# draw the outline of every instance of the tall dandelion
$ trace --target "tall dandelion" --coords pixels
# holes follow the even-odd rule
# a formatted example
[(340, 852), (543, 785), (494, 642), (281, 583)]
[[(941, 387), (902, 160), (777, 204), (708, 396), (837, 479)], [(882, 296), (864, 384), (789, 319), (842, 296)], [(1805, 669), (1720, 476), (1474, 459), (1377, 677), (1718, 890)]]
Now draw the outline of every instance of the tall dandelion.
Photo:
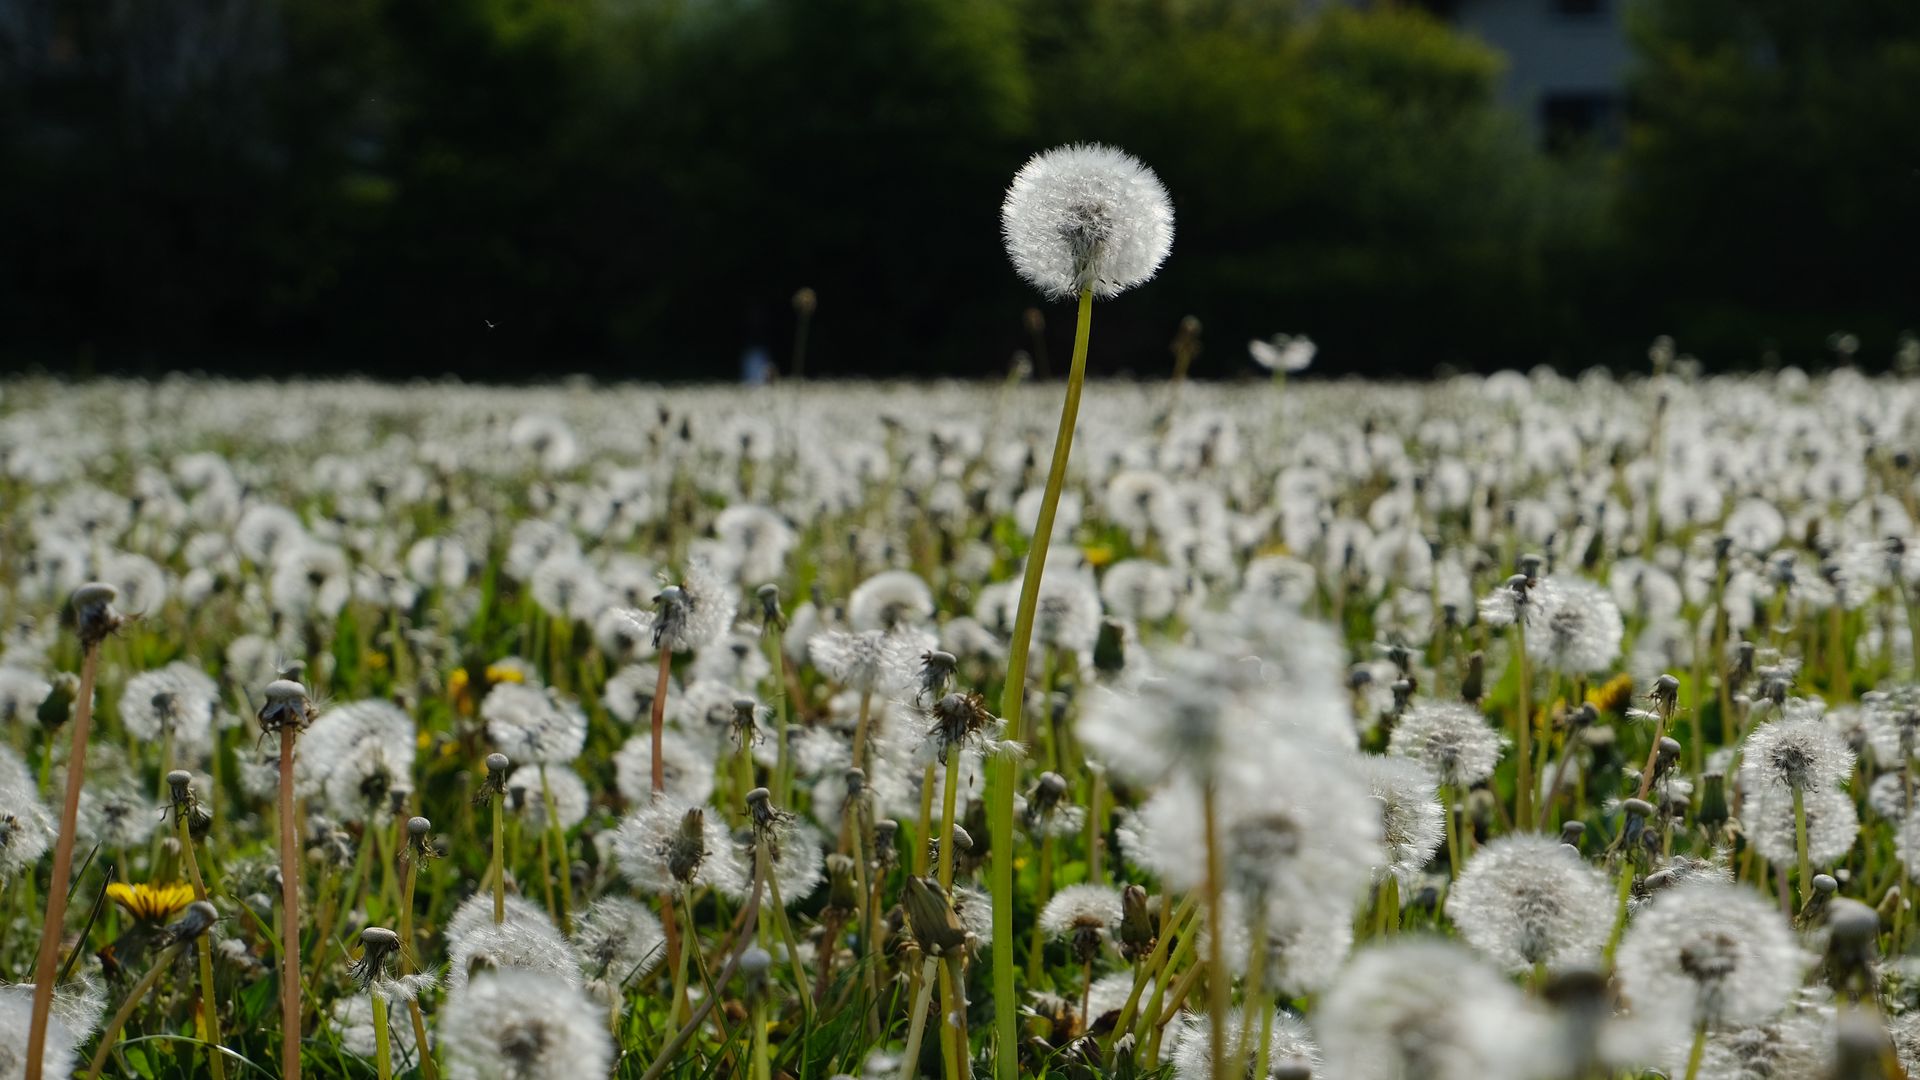
[[(1152, 171), (1122, 150), (1094, 144), (1074, 144), (1035, 155), (1014, 177), (1002, 207), (1002, 238), (1018, 274), (1050, 298), (1078, 297), (1078, 311), (1072, 363), (1045, 491), (1027, 559), (1015, 620), (1001, 710), (1009, 731), (1021, 731), (1027, 663), (1040, 584), (1071, 447), (1085, 372), (1094, 297), (1110, 298), (1151, 278), (1168, 255), (1173, 235), (1173, 208), (1166, 190)], [(1016, 1076), (1017, 1006), (1013, 982), (1012, 904), (996, 904), (992, 962), (997, 1040), (996, 1074), (1003, 1080)], [(990, 840), (994, 852), (992, 890), (995, 896), (1011, 897), (1015, 761), (1003, 758), (991, 764), (989, 812)]]

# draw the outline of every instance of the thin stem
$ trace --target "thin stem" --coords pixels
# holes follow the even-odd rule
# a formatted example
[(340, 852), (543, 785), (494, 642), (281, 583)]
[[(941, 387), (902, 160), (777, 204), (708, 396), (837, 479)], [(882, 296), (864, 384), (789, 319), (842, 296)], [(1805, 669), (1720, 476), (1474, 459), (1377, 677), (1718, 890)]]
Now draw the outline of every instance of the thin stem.
[(1203, 786), (1203, 812), (1207, 870), (1206, 885), (1207, 918), (1209, 931), (1207, 966), (1209, 1009), (1211, 1074), (1214, 1080), (1226, 1080), (1225, 1026), (1230, 1005), (1230, 980), (1223, 962), (1223, 923), (1222, 856), (1218, 834), (1216, 798), (1212, 783)]
[[(686, 1022), (664, 1046), (640, 1080), (658, 1080), (677, 1059), (678, 1053), (696, 1033), (722, 995), (716, 993), (706, 995)], [(738, 967), (740, 958), (754, 940), (765, 879), (762, 864), (757, 864), (753, 886), (743, 917), (743, 927), (736, 946), (716, 982), (715, 986), (724, 986), (729, 983)], [(694, 948), (698, 943), (688, 943)]]
[(758, 858), (772, 904), (772, 920), (784, 943), (792, 966), (802, 1008), (803, 1021), (810, 1024), (812, 1020), (812, 1002), (807, 990), (809, 984), (797, 942), (787, 917), (777, 881), (777, 876), (773, 873), (770, 849), (766, 836), (762, 834), (757, 838)]
[(1703, 1060), (1708, 1028), (1703, 1024), (1697, 1026), (1691, 1046), (1684, 1080), (1696, 1080)]
[(294, 809), (294, 770), (297, 729), (288, 725), (280, 731), (279, 835), (282, 885), (282, 917), (280, 970), (282, 999), (282, 1054), (283, 1076), (288, 1080), (300, 1080), (301, 1020), (299, 946), (299, 899), (302, 871), (302, 859), (297, 839)]
[(496, 792), (492, 798), (492, 860), (490, 869), (493, 889), (493, 921), (496, 926), (504, 923), (504, 809), (501, 796)]
[(179, 954), (181, 943), (177, 943), (164, 950), (155, 963), (129, 992), (125, 1000), (102, 1031), (95, 1054), (85, 1075), (85, 1080), (96, 1080), (100, 1075), (109, 1054), (117, 1044), (119, 1034), (132, 1013)]
[(665, 783), (663, 748), (664, 714), (668, 690), (672, 650), (662, 645), (659, 652), (659, 665), (654, 696), (650, 713), (651, 733), (651, 790), (656, 796), (664, 791)]
[[(1088, 288), (1079, 297), (1074, 353), (1048, 478), (1028, 555), (1010, 647), (1001, 711), (1008, 730), (1019, 732), (1024, 709), (1025, 681), (1039, 589), (1070, 452), (1084, 380), (1092, 311), (1092, 292)], [(993, 905), (992, 969), (996, 1040), (995, 1073), (999, 1080), (1016, 1080), (1018, 1048), (1017, 1002), (1014, 983), (1014, 938), (1011, 903), (1003, 902)], [(990, 844), (993, 851), (991, 894), (1004, 899), (1013, 896), (1011, 851), (1013, 843), (1012, 803), (1017, 769), (1011, 757), (996, 757), (991, 764)]]
[(378, 1080), (391, 1080), (392, 1076), (388, 1008), (385, 999), (376, 990), (370, 993), (372, 1016), (376, 1042), (375, 1055)]
[(1803, 790), (1797, 786), (1792, 788), (1799, 897), (1802, 904), (1812, 895), (1812, 876), (1809, 854), (1808, 824)]
[[(93, 690), (98, 664), (98, 642), (87, 645), (75, 705), (61, 823), (43, 918), (41, 939), (35, 969), (35, 985), (24, 1074), (27, 1080), (41, 1080), (46, 1038), (71, 879), (73, 850), (79, 800), (85, 778), (86, 754), (91, 726)], [(52, 747), (49, 739), (48, 757), (51, 762)]]
[(918, 990), (915, 995), (906, 1046), (902, 1059), (899, 1080), (912, 1080), (917, 1074), (917, 1063), (924, 1034), (925, 1022), (934, 983), (937, 978), (937, 959), (930, 956), (925, 959), (920, 973)]
[[(221, 1050), (222, 1039), (217, 1013), (217, 1002), (209, 936), (203, 933), (196, 940), (198, 972), (201, 991), (201, 1030), (204, 1041), (208, 1044), (209, 1068), (213, 1080), (225, 1080), (224, 1062)], [(206, 901), (209, 896), (199, 869), (185, 815), (175, 812), (176, 834), (197, 900)]]
[(1518, 667), (1517, 714), (1518, 745), (1516, 754), (1518, 769), (1515, 796), (1515, 818), (1520, 821), (1530, 820), (1533, 795), (1532, 731), (1534, 722), (1530, 688), (1530, 665), (1526, 650), (1524, 618), (1514, 621), (1515, 656)]

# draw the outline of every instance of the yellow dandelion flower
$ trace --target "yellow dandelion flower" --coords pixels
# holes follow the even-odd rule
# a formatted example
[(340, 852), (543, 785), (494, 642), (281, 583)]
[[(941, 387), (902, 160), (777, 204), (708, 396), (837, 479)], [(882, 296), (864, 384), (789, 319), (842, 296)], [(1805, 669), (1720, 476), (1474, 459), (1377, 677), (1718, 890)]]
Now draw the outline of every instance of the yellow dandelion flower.
[(490, 684), (507, 683), (525, 683), (525, 673), (519, 667), (503, 664), (491, 664), (486, 669), (487, 680)]
[(1622, 712), (1631, 700), (1633, 693), (1633, 680), (1631, 676), (1623, 673), (1614, 677), (1604, 684), (1588, 691), (1587, 700), (1600, 712), (1617, 714)]
[(191, 885), (183, 883), (156, 885), (144, 883), (130, 885), (116, 882), (108, 886), (108, 895), (138, 921), (149, 923), (163, 923), (183, 909), (196, 898)]
[(1114, 561), (1115, 553), (1113, 547), (1106, 545), (1090, 545), (1083, 548), (1082, 552), (1088, 564), (1095, 568), (1103, 567)]

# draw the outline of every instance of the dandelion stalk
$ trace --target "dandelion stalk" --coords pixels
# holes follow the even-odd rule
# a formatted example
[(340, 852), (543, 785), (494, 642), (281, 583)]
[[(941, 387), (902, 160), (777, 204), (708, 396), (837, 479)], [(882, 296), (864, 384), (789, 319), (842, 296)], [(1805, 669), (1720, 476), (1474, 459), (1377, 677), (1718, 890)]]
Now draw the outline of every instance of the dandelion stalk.
[(1809, 853), (1809, 836), (1804, 791), (1800, 786), (1794, 786), (1792, 791), (1797, 867), (1797, 880), (1800, 900), (1803, 904), (1812, 896), (1812, 875)]
[(101, 1033), (96, 1051), (83, 1080), (96, 1080), (101, 1074), (108, 1056), (118, 1043), (120, 1033), (134, 1010), (151, 990), (179, 954), (182, 942), (166, 947), (155, 962), (127, 994), (126, 998)]
[(27, 1080), (40, 1080), (69, 891), (80, 794), (85, 780), (87, 749), (90, 736), (94, 685), (97, 673), (100, 643), (119, 623), (111, 607), (115, 592), (109, 585), (85, 585), (74, 594), (74, 606), (83, 646), (82, 668), (75, 703), (61, 822), (49, 882), (35, 973), (35, 983), (24, 1073)]
[[(201, 992), (200, 1025), (202, 1037), (208, 1046), (210, 1073), (214, 1080), (224, 1080), (225, 1072), (215, 990), (210, 940), (203, 934), (196, 939), (197, 966)], [(176, 836), (197, 900), (206, 902), (209, 898), (198, 864), (188, 823), (194, 805), (190, 786), (191, 776), (183, 771), (172, 771), (168, 777), (174, 812)]]
[(290, 1080), (299, 1080), (301, 1031), (300, 978), (297, 956), (300, 929), (299, 902), (302, 861), (296, 834), (293, 801), (295, 746), (295, 729), (282, 731), (279, 752), (279, 838), (282, 882), (281, 941), (283, 950), (280, 965), (283, 1034), (282, 1061), (285, 1076)]
[(391, 1080), (392, 1075), (388, 1011), (387, 1001), (377, 990), (370, 994), (372, 1021), (374, 1027), (376, 1044), (375, 1059), (378, 1080)]
[(931, 1003), (932, 990), (938, 974), (938, 959), (927, 955), (918, 973), (918, 987), (915, 993), (909, 1027), (909, 1033), (902, 1059), (899, 1080), (912, 1080), (918, 1073), (917, 1063), (923, 1038), (927, 1013)]
[[(1071, 447), (1085, 373), (1093, 297), (1090, 287), (1080, 293), (1073, 358), (1052, 460), (1020, 591), (1000, 712), (1009, 731), (1020, 731), (1025, 701), (1025, 678), (1042, 575)], [(995, 903), (993, 916), (992, 961), (997, 1043), (996, 1073), (1004, 1080), (1014, 1077), (1017, 1040), (1017, 1001), (1014, 990), (1012, 904)], [(1016, 763), (1010, 756), (995, 756), (989, 765), (992, 784), (989, 809), (990, 844), (996, 856), (992, 861), (993, 894), (1002, 897), (1012, 897), (1013, 801)]]
[(1707, 1028), (1705, 1024), (1698, 1024), (1691, 1043), (1684, 1080), (1697, 1080), (1704, 1055), (1707, 1037)]
[(489, 872), (492, 883), (493, 902), (492, 913), (494, 925), (504, 924), (505, 871), (504, 800), (507, 769), (511, 763), (506, 755), (495, 752), (486, 759), (488, 774), (485, 796), (491, 803), (491, 820), (492, 848)]

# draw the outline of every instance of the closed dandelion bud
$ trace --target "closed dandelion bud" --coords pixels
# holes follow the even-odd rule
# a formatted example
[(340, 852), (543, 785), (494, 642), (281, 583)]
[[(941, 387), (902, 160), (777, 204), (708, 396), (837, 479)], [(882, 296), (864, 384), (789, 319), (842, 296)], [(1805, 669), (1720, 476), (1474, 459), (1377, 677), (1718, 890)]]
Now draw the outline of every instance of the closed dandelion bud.
[(804, 316), (813, 314), (817, 307), (817, 295), (814, 289), (803, 286), (792, 295), (792, 306), (796, 313)]
[(99, 582), (92, 582), (80, 586), (72, 595), (71, 612), (75, 629), (84, 649), (91, 649), (120, 628), (125, 619), (113, 606), (119, 592), (111, 585)]
[(828, 881), (827, 909), (843, 912), (855, 911), (859, 903), (859, 892), (855, 874), (856, 866), (852, 858), (840, 853), (833, 853), (826, 856), (825, 863)]
[(1675, 739), (1669, 736), (1663, 736), (1659, 741), (1654, 770), (1656, 780), (1666, 772), (1679, 759), (1683, 749), (1680, 743)]
[(73, 706), (78, 694), (79, 682), (76, 676), (68, 672), (62, 672), (49, 678), (50, 690), (36, 709), (36, 719), (49, 733), (65, 724), (71, 719)]
[(1475, 651), (1469, 655), (1467, 662), (1467, 671), (1462, 681), (1461, 699), (1476, 706), (1484, 697), (1485, 665), (1484, 652)]
[(1560, 834), (1560, 843), (1578, 851), (1586, 829), (1585, 822), (1574, 820), (1563, 823)]
[(872, 860), (878, 865), (884, 868), (892, 865), (897, 855), (896, 839), (898, 831), (898, 822), (891, 819), (881, 819), (874, 824), (875, 849)]
[(1883, 924), (1890, 926), (1897, 914), (1903, 909), (1904, 901), (1903, 895), (1898, 885), (1893, 885), (1888, 888), (1876, 910)]
[(1698, 810), (1695, 816), (1697, 822), (1710, 828), (1726, 822), (1730, 815), (1726, 795), (1726, 786), (1724, 773), (1710, 772), (1701, 776), (1698, 791)]
[(196, 802), (189, 808), (187, 821), (189, 836), (194, 842), (203, 841), (210, 835), (213, 815), (210, 809)]
[(1392, 683), (1390, 688), (1394, 698), (1393, 711), (1397, 716), (1407, 709), (1417, 686), (1412, 680), (1403, 678)]
[(966, 949), (969, 936), (964, 925), (957, 916), (948, 897), (935, 879), (908, 876), (904, 900), (905, 912), (915, 938), (927, 954), (938, 957), (948, 956)]
[(1532, 584), (1533, 580), (1538, 578), (1546, 560), (1543, 555), (1536, 553), (1529, 553), (1520, 555), (1517, 561), (1519, 573), (1508, 580), (1508, 587), (1520, 591)]
[(1149, 905), (1149, 898), (1144, 888), (1137, 884), (1128, 884), (1121, 892), (1121, 917), (1117, 934), (1120, 950), (1125, 958), (1132, 961), (1149, 954), (1157, 943), (1156, 927)]

